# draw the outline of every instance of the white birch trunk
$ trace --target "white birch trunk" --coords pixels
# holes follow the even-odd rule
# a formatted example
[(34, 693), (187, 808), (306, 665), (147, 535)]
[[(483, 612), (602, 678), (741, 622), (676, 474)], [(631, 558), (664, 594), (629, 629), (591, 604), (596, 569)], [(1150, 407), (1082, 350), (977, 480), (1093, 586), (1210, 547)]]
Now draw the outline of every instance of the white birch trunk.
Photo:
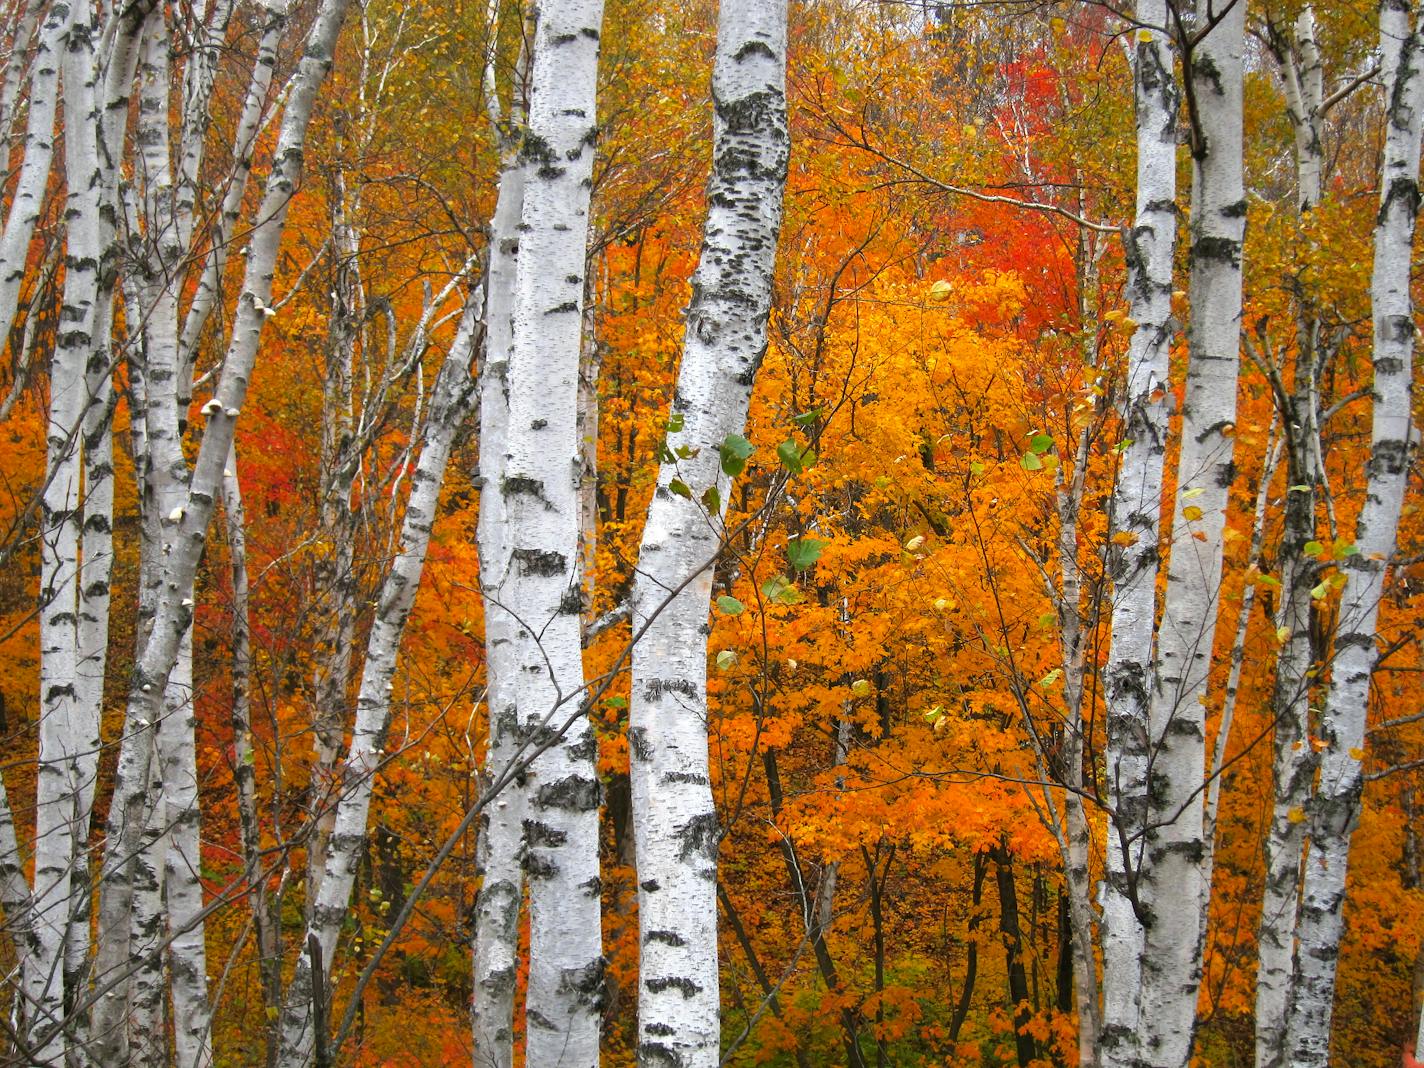
[[(789, 150), (785, 90), (786, 4), (722, 0), (713, 81), (713, 156), (702, 250), (696, 271), (673, 407), (673, 426), (666, 439), (675, 459), (663, 463), (642, 538), (632, 598), (633, 658), (629, 740), (640, 923), (639, 1063), (650, 1068), (708, 1068), (719, 1061), (720, 1017), (717, 939), (716, 862), (720, 833), (709, 778), (706, 681), (712, 565), (718, 553), (732, 478), (720, 467), (720, 445), (744, 429), (753, 380), (767, 349), (767, 325)], [(691, 494), (673, 492), (674, 479)]]
[(3, 74), (0, 78), (0, 145), (8, 152), (13, 131), (13, 124), (18, 112), (18, 103), (20, 90), (26, 79), (29, 46), (46, 5), (44, 0), (27, 0), (14, 23), (14, 31), (10, 38), (10, 52), (5, 64)]
[[(133, 878), (133, 901), (126, 944), (132, 955), (133, 975), (128, 986), (120, 1033), (113, 1035), (119, 1059), (100, 1058), (99, 1064), (130, 1064), (144, 1068), (167, 1068), (168, 1054), (161, 942), (164, 932), (163, 903), (163, 839), (167, 814), (163, 801), (158, 759), (150, 761), (149, 805), (145, 811), (145, 825), (139, 843)], [(108, 1038), (103, 1032), (96, 1032), (96, 1038)]]
[[(584, 685), (580, 625), (577, 402), (585, 255), (595, 131), (596, 81), (603, 6), (601, 0), (560, 0), (540, 7), (532, 61), (532, 86), (523, 155), (525, 173), (510, 366), (507, 456), (502, 491), (508, 524), (502, 601), (520, 615), (510, 654), (523, 733), (536, 739), (577, 712)], [(526, 1005), (528, 1064), (590, 1068), (598, 1063), (603, 970), (601, 943), (597, 745), (586, 717), (578, 717), (559, 741), (533, 761), (526, 776), (525, 840), (531, 931), (529, 984)]]
[[(366, 848), (367, 820), (375, 777), (384, 758), (384, 745), (390, 717), (391, 694), (401, 639), (417, 592), (451, 446), (471, 407), (475, 384), (469, 372), (474, 316), (467, 312), (455, 341), (440, 370), (422, 437), (422, 446), (402, 524), (400, 550), (384, 583), (368, 642), (351, 741), (342, 769), (340, 794), (324, 873), (303, 946), (315, 935), (329, 969), (343, 922), (349, 912), (352, 887)], [(288, 988), (282, 1016), (278, 1066), (298, 1068), (311, 1062), (315, 1046), (311, 957), (303, 952)]]
[[(191, 622), (191, 605), (186, 603), (222, 482), (236, 420), (244, 400), (272, 294), (272, 281), (289, 203), (299, 184), (306, 134), (317, 92), (331, 67), (335, 44), (346, 13), (346, 0), (322, 0), (294, 78), (273, 154), (273, 164), (250, 236), (246, 267), (229, 346), (216, 393), (206, 408), (206, 427), (183, 505), (160, 518), (167, 580), (158, 592), (152, 634), (134, 668), (110, 814), (100, 902), (99, 976), (117, 976), (126, 966), (126, 939), (118, 933), (127, 929), (132, 899), (132, 874), (148, 786), (151, 751), (146, 738), (162, 711), (162, 693), (177, 656), (180, 638)], [(94, 1029), (96, 1042), (110, 1041), (118, 1029), (107, 1015), (118, 998), (100, 1000)], [(99, 1056), (100, 1063), (121, 1063)]]
[[(525, 171), (512, 156), (512, 145), (500, 174), (497, 202), (490, 233), (486, 283), (485, 361), (480, 388), (480, 511), (477, 532), (485, 616), (486, 703), (489, 725), (489, 750), (482, 779), (486, 786), (498, 780), (516, 756), (520, 740), (515, 663), (512, 658), (517, 622), (501, 595), (509, 561), (503, 491), (509, 419), (508, 372), (513, 330), (512, 313)], [(523, 896), (523, 834), (524, 792), (519, 782), (511, 782), (484, 812), (478, 846), (480, 885), (476, 901), (472, 1015), (474, 1063), (482, 1068), (512, 1068), (514, 1015), (520, 915)]]
[[(1266, 873), (1259, 929), (1255, 1034), (1257, 1068), (1284, 1068), (1287, 1001), (1290, 989), (1299, 883), (1305, 839), (1303, 813), (1310, 796), (1314, 772), (1313, 750), (1309, 743), (1309, 708), (1313, 674), (1310, 623), (1317, 569), (1303, 549), (1315, 536), (1316, 485), (1320, 477), (1318, 467), (1316, 360), (1320, 323), (1304, 295), (1297, 310), (1296, 353), (1293, 389), (1289, 400), (1283, 398), (1287, 468), (1284, 527), (1279, 549), (1281, 602), (1276, 633), (1285, 636), (1278, 651), (1273, 696), (1273, 807), (1264, 852)], [(1323, 74), (1312, 9), (1307, 5), (1295, 23), (1295, 51), (1283, 60), (1288, 115), (1295, 130), (1299, 213), (1303, 220), (1319, 203), (1321, 197)]]
[(1150, 725), (1152, 757), (1148, 787), (1148, 833), (1138, 887), (1147, 911), (1141, 979), (1140, 1055), (1143, 1063), (1164, 1068), (1186, 1068), (1194, 1036), (1201, 961), (1198, 952), (1198, 903), (1201, 893), (1206, 700), (1220, 593), (1224, 526), (1232, 483), (1242, 290), (1241, 261), (1246, 209), (1242, 167), (1243, 77), (1245, 2), (1234, 4), (1193, 49), (1188, 64), (1195, 102), (1189, 354), (1167, 584), (1155, 659)]
[(29, 104), (23, 156), (0, 243), (0, 339), (8, 339), (14, 319), (34, 230), (43, 210), (52, 161), (56, 114), (60, 91), (60, 70), (73, 10), (71, 0), (56, 0), (50, 6), (39, 33), (29, 89)]
[(1148, 718), (1154, 629), (1163, 465), (1168, 432), (1169, 349), (1175, 327), (1171, 306), (1176, 227), (1176, 127), (1180, 93), (1174, 77), (1172, 44), (1163, 29), (1167, 20), (1166, 0), (1139, 0), (1135, 67), (1137, 140), (1137, 215), (1126, 244), (1129, 312), (1137, 324), (1130, 345), (1123, 395), (1124, 439), (1112, 505), (1112, 532), (1136, 538), (1130, 545), (1109, 547), (1108, 572), (1113, 582), (1112, 624), (1105, 685), (1107, 708), (1106, 792), (1110, 804), (1105, 877), (1102, 887), (1103, 1009), (1101, 1048), (1104, 1068), (1132, 1064), (1137, 1034), (1143, 930), (1136, 906), (1147, 816)]
[(1296, 976), (1289, 1009), (1286, 1053), (1293, 1068), (1324, 1068), (1329, 1062), (1336, 966), (1343, 935), (1343, 908), (1351, 836), (1358, 819), (1363, 782), (1361, 770), (1371, 675), (1377, 659), (1377, 617), (1388, 564), (1396, 549), (1396, 534), (1412, 455), (1411, 386), (1414, 326), (1410, 290), (1410, 266), (1419, 202), (1418, 182), (1424, 90), (1416, 7), (1407, 0), (1385, 0), (1380, 11), (1381, 49), (1387, 120), (1381, 177), (1381, 205), (1375, 232), (1371, 292), (1374, 328), (1372, 446), (1365, 497), (1354, 537), (1358, 552), (1340, 565), (1348, 580), (1341, 597), (1330, 686), (1320, 727), (1323, 750), (1316, 793), (1308, 814), (1309, 853), (1305, 866), (1297, 929)]
[(41, 723), (36, 807), (34, 920), (40, 954), (24, 962), (30, 1045), (38, 1057), (60, 1059), (68, 1044), (58, 1029), (67, 1014), (64, 969), (76, 855), (84, 847), (79, 826), (88, 827), (87, 814), (81, 814), (81, 765), (88, 765), (98, 730), (84, 731), (80, 725), (81, 672), (79, 639), (82, 440), (90, 384), (86, 374), (96, 344), (95, 331), (105, 323), (98, 314), (101, 241), (99, 226), (98, 101), (95, 88), (94, 19), (86, 2), (74, 6), (63, 64), (65, 124), (73, 130), (65, 154), (66, 200), (66, 255), (62, 304), (52, 363), (48, 467), (41, 505)]

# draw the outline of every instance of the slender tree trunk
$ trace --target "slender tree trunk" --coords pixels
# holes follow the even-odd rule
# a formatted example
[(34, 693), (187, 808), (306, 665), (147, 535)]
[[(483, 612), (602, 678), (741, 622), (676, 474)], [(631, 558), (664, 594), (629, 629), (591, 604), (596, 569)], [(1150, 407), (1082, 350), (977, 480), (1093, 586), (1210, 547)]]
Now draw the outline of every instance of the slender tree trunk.
[(1012, 855), (1002, 842), (989, 852), (994, 864), (1000, 907), (1000, 932), (1005, 951), (1007, 985), (1014, 1030), (1016, 1055), (1020, 1068), (1026, 1068), (1037, 1054), (1035, 1041), (1026, 1029), (1032, 1015), (1027, 978), (1023, 957), (1023, 948)]
[(630, 720), (631, 779), (639, 890), (640, 955), (639, 1064), (702, 1068), (718, 1064), (720, 1035), (715, 884), (719, 832), (709, 779), (706, 688), (707, 626), (712, 578), (732, 479), (742, 462), (723, 445), (744, 428), (752, 383), (767, 348), (766, 330), (789, 149), (785, 94), (786, 9), (784, 3), (722, 0), (712, 92), (714, 107), (713, 160), (701, 257), (695, 274), (665, 459), (644, 530), (632, 598), (633, 630), (642, 635), (634, 649)]
[(1150, 724), (1152, 754), (1148, 788), (1148, 831), (1138, 889), (1147, 914), (1142, 969), (1140, 1048), (1144, 1063), (1163, 1068), (1185, 1068), (1191, 1055), (1201, 970), (1197, 908), (1180, 906), (1201, 900), (1206, 700), (1220, 594), (1224, 527), (1232, 481), (1242, 292), (1241, 261), (1246, 209), (1242, 167), (1243, 77), (1245, 2), (1233, 5), (1190, 53), (1188, 77), (1195, 102), (1193, 136), (1194, 167), (1188, 364), (1171, 547), (1162, 621), (1157, 640)]
[(531, 913), (530, 970), (526, 1007), (528, 1064), (584, 1068), (598, 1064), (603, 962), (601, 946), (597, 748), (588, 719), (577, 714), (584, 686), (580, 617), (585, 602), (578, 584), (579, 554), (577, 396), (598, 58), (603, 8), (602, 0), (560, 0), (541, 6), (532, 59), (532, 87), (523, 156), (525, 173), (514, 303), (505, 470), (500, 489), (508, 525), (501, 600), (519, 616), (510, 651), (514, 693), (524, 732), (538, 738), (570, 721), (566, 733), (532, 763), (526, 776), (525, 847)]
[[(244, 400), (272, 294), (272, 280), (288, 208), (300, 178), (303, 146), (317, 92), (330, 68), (336, 42), (346, 11), (346, 0), (322, 0), (293, 80), (273, 153), (272, 168), (249, 237), (247, 263), (229, 345), (215, 396), (205, 406), (206, 426), (183, 504), (156, 519), (161, 526), (167, 580), (157, 594), (151, 633), (133, 672), (112, 802), (100, 895), (98, 976), (117, 977), (127, 968), (126, 940), (119, 932), (128, 928), (133, 895), (132, 878), (148, 792), (152, 727), (162, 713), (162, 695), (192, 614), (190, 591), (229, 454), (235, 423)], [(112, 1042), (120, 1029), (112, 1016), (120, 998), (100, 998), (96, 1007), (95, 1043)], [(100, 1047), (100, 1063), (122, 1063)]]
[(1101, 1042), (1104, 1068), (1133, 1065), (1137, 1036), (1143, 933), (1138, 895), (1147, 820), (1148, 729), (1163, 465), (1168, 431), (1169, 350), (1173, 332), (1171, 301), (1176, 233), (1176, 128), (1179, 98), (1168, 33), (1166, 0), (1138, 0), (1135, 64), (1137, 143), (1137, 216), (1126, 242), (1129, 313), (1137, 324), (1131, 341), (1123, 393), (1123, 439), (1111, 514), (1112, 541), (1106, 568), (1113, 583), (1112, 622), (1105, 686), (1107, 709), (1106, 793), (1109, 806), (1105, 877), (1102, 887), (1103, 1012)]
[[(1309, 708), (1313, 676), (1311, 616), (1317, 569), (1304, 549), (1315, 537), (1316, 486), (1321, 476), (1316, 464), (1318, 413), (1316, 382), (1319, 323), (1311, 302), (1303, 295), (1298, 298), (1294, 380), (1291, 397), (1282, 398), (1287, 464), (1284, 526), (1279, 551), (1281, 603), (1276, 622), (1279, 647), (1273, 696), (1273, 809), (1264, 849), (1266, 873), (1258, 938), (1256, 1017), (1256, 1068), (1281, 1068), (1286, 1063), (1285, 1038), (1287, 1002), (1290, 988), (1299, 885), (1305, 838), (1303, 818), (1314, 778), (1314, 752), (1309, 743)], [(1282, 57), (1288, 113), (1295, 131), (1299, 212), (1303, 221), (1318, 204), (1321, 196), (1323, 71), (1315, 36), (1314, 12), (1307, 5), (1295, 23), (1295, 49)]]
[[(489, 722), (489, 749), (482, 781), (487, 785), (498, 780), (515, 756), (521, 741), (513, 651), (517, 619), (502, 597), (509, 561), (503, 490), (509, 419), (508, 373), (513, 328), (512, 309), (519, 242), (518, 230), (523, 198), (524, 170), (514, 157), (515, 144), (507, 146), (490, 233), (486, 285), (486, 349), (480, 397), (480, 508), (478, 535), (485, 617), (486, 704)], [(510, 783), (483, 815), (478, 846), (480, 885), (476, 902), (472, 1015), (475, 1064), (481, 1068), (512, 1068), (514, 1052), (514, 1009), (523, 887), (523, 789), (517, 781)]]
[[(225, 519), (232, 588), (232, 708), (234, 776), (248, 901), (255, 930), (264, 1006), (270, 1019), (275, 1019), (281, 1007), (281, 961), (276, 919), (270, 908), (261, 853), (261, 835), (256, 800), (256, 772), (250, 706), (252, 660), (249, 612), (249, 591), (245, 531), (246, 524), (235, 449), (231, 447), (223, 477), (222, 500)], [(267, 1029), (267, 1052), (264, 1063), (271, 1064), (275, 1058), (278, 1029), (273, 1023)]]
[(54, 0), (50, 5), (39, 33), (28, 93), (29, 104), (23, 156), (0, 243), (0, 339), (8, 338), (15, 316), (32, 237), (43, 210), (52, 161), (56, 114), (60, 93), (60, 70), (75, 5), (68, 0)]
[(1424, 95), (1424, 69), (1415, 6), (1405, 0), (1385, 0), (1380, 11), (1381, 50), (1387, 121), (1381, 177), (1381, 206), (1376, 226), (1371, 291), (1374, 331), (1372, 444), (1365, 495), (1355, 534), (1356, 553), (1340, 564), (1348, 580), (1341, 597), (1330, 684), (1319, 731), (1324, 744), (1315, 796), (1308, 813), (1309, 853), (1305, 867), (1297, 929), (1296, 973), (1287, 1022), (1287, 1051), (1293, 1068), (1323, 1068), (1328, 1064), (1337, 960), (1343, 936), (1343, 908), (1351, 836), (1358, 819), (1363, 783), (1361, 769), (1371, 677), (1377, 658), (1377, 617), (1388, 564), (1396, 549), (1396, 533), (1412, 456), (1411, 389), (1414, 326), (1410, 290), (1410, 266), (1419, 202), (1418, 180)]
[[(439, 372), (401, 529), (400, 552), (382, 586), (362, 674), (352, 738), (341, 771), (342, 792), (337, 803), (326, 866), (303, 945), (317, 944), (328, 972), (350, 904), (356, 874), (366, 850), (367, 820), (376, 775), (382, 763), (390, 717), (391, 695), (401, 640), (419, 585), (441, 487), (456, 434), (471, 408), (475, 385), (469, 370), (475, 311), (473, 305), (464, 316), (455, 341)], [(314, 1006), (312, 956), (304, 952), (288, 987), (281, 1022), (281, 1048), (277, 1063), (285, 1068), (299, 1068), (311, 1062), (315, 1049)]]

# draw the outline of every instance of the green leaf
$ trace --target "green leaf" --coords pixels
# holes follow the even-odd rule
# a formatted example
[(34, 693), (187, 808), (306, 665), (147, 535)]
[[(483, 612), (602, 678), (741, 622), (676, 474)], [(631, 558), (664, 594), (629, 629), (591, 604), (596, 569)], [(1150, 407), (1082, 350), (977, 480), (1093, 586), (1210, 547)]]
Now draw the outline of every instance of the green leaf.
[(1053, 446), (1053, 440), (1051, 436), (1047, 434), (1038, 434), (1031, 437), (1030, 442), (1030, 450), (1037, 455), (1041, 455), (1047, 452)]
[(627, 698), (623, 697), (611, 697), (605, 702), (608, 707), (616, 709), (620, 709), (627, 708), (629, 703)]
[(799, 475), (803, 469), (801, 449), (794, 439), (787, 439), (778, 446), (777, 455), (782, 465), (793, 475)]
[(1309, 492), (1311, 488), (1309, 485), (1303, 484), (1299, 484), (1295, 485), (1288, 486), (1288, 492)]
[(1309, 541), (1302, 547), (1302, 551), (1306, 556), (1316, 557), (1320, 556), (1324, 551), (1324, 544), (1318, 541)]
[(721, 670), (725, 671), (729, 669), (736, 663), (737, 655), (735, 651), (729, 649), (720, 651), (715, 658), (716, 666)]
[(660, 463), (674, 463), (676, 459), (675, 455), (665, 442), (661, 442), (658, 446), (658, 450), (657, 457)]
[(792, 418), (792, 422), (797, 426), (804, 427), (811, 425), (821, 418), (823, 411), (822, 406), (817, 406)]
[(667, 426), (667, 432), (672, 434), (679, 433), (684, 429), (685, 423), (685, 413), (675, 412), (670, 415)]
[(761, 589), (764, 596), (769, 600), (775, 603), (785, 605), (793, 605), (799, 603), (804, 599), (801, 591), (796, 588), (786, 576), (778, 575), (764, 582)]
[(745, 468), (747, 460), (755, 448), (745, 437), (738, 434), (729, 434), (719, 447), (719, 457), (723, 472), (732, 477), (739, 475)]
[(702, 450), (686, 445), (681, 445), (674, 451), (678, 458), (686, 460), (695, 458)]
[(1347, 558), (1359, 554), (1360, 551), (1357, 546), (1352, 543), (1344, 543), (1336, 542), (1333, 548), (1333, 555), (1338, 558)]
[(851, 692), (856, 696), (867, 696), (871, 691), (871, 684), (866, 679), (856, 679), (851, 686)]
[(1020, 462), (1023, 469), (1027, 471), (1037, 471), (1043, 468), (1043, 462), (1038, 455), (1032, 452), (1024, 453)]
[(679, 479), (673, 479), (669, 484), (668, 489), (673, 493), (684, 498), (691, 499), (693, 495), (691, 489), (686, 483)]
[(710, 513), (720, 514), (721, 502), (719, 492), (715, 484), (707, 488), (701, 496), (701, 502), (706, 509)]
[(970, 462), (969, 468), (972, 475), (978, 476), (982, 475), (986, 469), (984, 463), (977, 461)]
[(787, 542), (787, 557), (792, 568), (799, 571), (808, 569), (814, 566), (827, 542), (809, 538), (800, 538)]
[(729, 616), (739, 616), (744, 610), (744, 606), (740, 601), (733, 597), (724, 595), (717, 597), (715, 603), (720, 611)]
[(1326, 597), (1330, 589), (1328, 582), (1322, 582), (1311, 589), (1311, 597), (1316, 600), (1320, 600)]
[(802, 470), (808, 470), (814, 466), (818, 460), (818, 455), (814, 449), (808, 447), (801, 453), (801, 460)]

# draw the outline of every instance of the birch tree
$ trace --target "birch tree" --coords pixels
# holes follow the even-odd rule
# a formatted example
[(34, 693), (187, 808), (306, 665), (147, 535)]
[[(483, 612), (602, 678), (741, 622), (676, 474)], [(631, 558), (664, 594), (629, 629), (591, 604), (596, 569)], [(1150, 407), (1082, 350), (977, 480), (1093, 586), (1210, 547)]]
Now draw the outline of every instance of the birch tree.
[(1197, 909), (1179, 905), (1200, 900), (1207, 690), (1220, 597), (1224, 527), (1232, 482), (1242, 299), (1242, 255), (1246, 210), (1242, 163), (1245, 0), (1238, 0), (1204, 25), (1186, 60), (1192, 126), (1193, 180), (1191, 227), (1189, 352), (1166, 591), (1155, 653), (1150, 722), (1152, 757), (1148, 788), (1148, 825), (1138, 886), (1146, 917), (1142, 974), (1140, 1041), (1145, 1064), (1185, 1068), (1192, 1052), (1200, 971)]
[(1380, 8), (1380, 49), (1386, 120), (1371, 285), (1373, 339), (1372, 432), (1364, 502), (1355, 527), (1355, 553), (1341, 564), (1348, 578), (1340, 603), (1329, 687), (1319, 729), (1322, 750), (1315, 793), (1307, 812), (1309, 842), (1296, 929), (1295, 972), (1285, 1031), (1288, 1061), (1299, 1068), (1321, 1068), (1329, 1063), (1336, 966), (1343, 934), (1343, 910), (1351, 836), (1358, 819), (1363, 780), (1361, 769), (1372, 673), (1378, 656), (1376, 624), (1387, 572), (1396, 548), (1396, 534), (1417, 432), (1410, 423), (1414, 325), (1410, 287), (1410, 268), (1419, 202), (1418, 181), (1424, 97), (1424, 60), (1416, 6), (1406, 0), (1384, 0)]
[(1164, 0), (1139, 0), (1134, 67), (1137, 125), (1137, 214), (1126, 247), (1130, 315), (1137, 324), (1130, 343), (1123, 395), (1124, 436), (1112, 503), (1113, 543), (1106, 569), (1113, 583), (1112, 624), (1105, 683), (1107, 718), (1106, 783), (1110, 817), (1106, 847), (1106, 875), (1101, 889), (1103, 962), (1102, 1055), (1105, 1067), (1134, 1063), (1143, 933), (1138, 895), (1147, 820), (1148, 728), (1163, 470), (1168, 424), (1169, 349), (1174, 330), (1171, 301), (1176, 234), (1176, 125), (1180, 98)]
[(785, 90), (786, 4), (722, 0), (713, 79), (713, 158), (701, 255), (696, 271), (663, 462), (642, 538), (631, 604), (634, 635), (629, 742), (639, 895), (639, 1062), (646, 1065), (707, 1066), (718, 1064), (720, 1028), (717, 943), (716, 860), (720, 834), (711, 791), (707, 736), (707, 623), (712, 579), (732, 480), (746, 460), (741, 438), (753, 381), (766, 351), (774, 265), (789, 154)]
[(477, 304), (472, 302), (467, 308), (453, 346), (441, 366), (433, 392), (429, 416), (421, 434), (422, 443), (401, 528), (400, 551), (382, 585), (375, 619), (368, 640), (352, 734), (340, 775), (343, 791), (335, 805), (333, 830), (302, 947), (321, 946), (318, 958), (304, 951), (288, 986), (281, 1022), (281, 1043), (277, 1064), (286, 1068), (307, 1065), (327, 1039), (315, 1029), (323, 1015), (313, 1000), (326, 984), (313, 981), (316, 962), (331, 962), (349, 908), (354, 881), (366, 849), (368, 815), (376, 776), (382, 763), (391, 710), (391, 697), (401, 640), (419, 585), (441, 488), (454, 439), (471, 410), (476, 385), (470, 367)]
[[(512, 316), (504, 470), (499, 487), (507, 527), (496, 572), (503, 580), (497, 598), (516, 616), (507, 664), (514, 680), (509, 697), (520, 712), (522, 733), (540, 740), (560, 708), (582, 700), (583, 674), (580, 619), (584, 600), (579, 582), (579, 552), (577, 404), (586, 246), (595, 128), (596, 84), (603, 5), (600, 0), (560, 0), (540, 7), (532, 55), (528, 119), (521, 155), (524, 177)], [(533, 763), (526, 776), (523, 824), (530, 907), (530, 970), (526, 1007), (528, 1063), (578, 1068), (598, 1064), (602, 971), (596, 742), (586, 717), (581, 717)]]
[[(485, 607), (485, 668), (489, 750), (482, 782), (486, 790), (512, 765), (520, 746), (520, 728), (512, 653), (518, 622), (513, 607), (500, 600), (509, 562), (504, 487), (509, 425), (509, 366), (513, 337), (513, 313), (525, 171), (519, 159), (518, 100), (511, 99), (507, 122), (499, 110), (491, 55), (485, 67), (485, 91), (500, 138), (500, 168), (496, 206), (490, 226), (485, 277), (485, 357), (480, 386), (479, 475), (481, 488), (477, 535), (480, 563), (480, 581)], [(486, 811), (480, 825), (477, 862), (480, 881), (476, 902), (471, 1006), (475, 1064), (511, 1068), (514, 1055), (514, 1014), (519, 948), (519, 926), (524, 890), (523, 853), (524, 790), (512, 782)], [(516, 84), (523, 77), (526, 57), (521, 54)]]

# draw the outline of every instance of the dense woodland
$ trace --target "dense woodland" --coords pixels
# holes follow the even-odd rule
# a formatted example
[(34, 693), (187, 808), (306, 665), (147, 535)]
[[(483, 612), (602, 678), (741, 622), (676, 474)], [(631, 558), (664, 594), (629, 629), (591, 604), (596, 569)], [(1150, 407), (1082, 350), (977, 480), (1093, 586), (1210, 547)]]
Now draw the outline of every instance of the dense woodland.
[(1385, 1068), (1424, 1060), (1424, 516), (1412, 363), (1424, 74), (1424, 11), (1408, 0), (1054, 0), (945, 3), (787, 0), (0, 0), (0, 754), (0, 1062), (52, 1066), (897, 1066)]

